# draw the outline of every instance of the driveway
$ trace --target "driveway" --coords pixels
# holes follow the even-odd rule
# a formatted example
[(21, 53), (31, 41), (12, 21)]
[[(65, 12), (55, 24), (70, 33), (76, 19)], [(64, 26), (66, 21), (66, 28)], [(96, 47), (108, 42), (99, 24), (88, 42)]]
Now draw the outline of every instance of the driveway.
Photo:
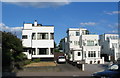
[(78, 68), (67, 63), (68, 64), (58, 64), (55, 66), (46, 66), (32, 67), (23, 67), (25, 68), (21, 71), (18, 72), (70, 72), (77, 71), (75, 72), (80, 71)]
[(106, 65), (104, 64), (105, 65), (101, 64), (94, 64), (96, 65), (92, 64), (86, 64), (85, 67), (85, 71), (82, 71), (78, 68), (77, 67), (67, 63), (68, 64), (58, 64), (55, 66), (46, 66), (42, 67), (44, 66), (40, 67), (25, 67), (24, 70), (20, 71), (19, 71), (14, 75), (19, 76), (70, 76), (74, 77), (85, 76), (91, 76), (92, 73), (99, 71), (104, 70)]
[(92, 73), (99, 71), (104, 70), (104, 69), (103, 65), (94, 64), (96, 65), (90, 64), (88, 65), (87, 63), (85, 66), (85, 71), (81, 71), (80, 69), (75, 66), (71, 66), (73, 65), (66, 63), (68, 64), (57, 64), (57, 66), (53, 66), (49, 67), (50, 66), (46, 67), (38, 67), (24, 68), (24, 70), (23, 71), (19, 71), (17, 74), (17, 76), (91, 76)]

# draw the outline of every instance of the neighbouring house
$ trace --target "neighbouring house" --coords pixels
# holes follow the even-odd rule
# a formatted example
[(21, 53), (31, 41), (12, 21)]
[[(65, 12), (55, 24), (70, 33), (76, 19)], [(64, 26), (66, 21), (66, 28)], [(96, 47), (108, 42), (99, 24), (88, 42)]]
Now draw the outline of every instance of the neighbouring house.
[(91, 34), (89, 34), (89, 31), (87, 29), (83, 28), (69, 28), (67, 31), (67, 37), (64, 38), (62, 42), (63, 46), (63, 50), (65, 53), (68, 60), (76, 63), (77, 62), (85, 63), (90, 64), (103, 64), (104, 62), (104, 58), (101, 59), (100, 52), (101, 54), (101, 47), (99, 45), (99, 35)]
[(34, 24), (30, 23), (24, 23), (24, 25), (22, 31), (22, 43), (24, 47), (24, 52), (22, 52), (26, 54), (28, 59), (37, 58), (54, 58), (54, 52), (53, 54), (54, 50), (54, 26), (52, 25), (46, 25), (38, 24), (36, 20), (35, 19)]
[(104, 56), (106, 61), (116, 61), (119, 57), (120, 59), (120, 48), (119, 39), (119, 35), (117, 34), (103, 34), (99, 36), (101, 37), (100, 38), (101, 52), (102, 56)]

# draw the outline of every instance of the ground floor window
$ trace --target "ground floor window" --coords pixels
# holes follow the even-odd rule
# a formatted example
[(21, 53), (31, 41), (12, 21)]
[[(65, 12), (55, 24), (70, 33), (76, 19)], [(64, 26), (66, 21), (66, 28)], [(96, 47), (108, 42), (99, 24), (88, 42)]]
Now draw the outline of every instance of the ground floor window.
[(35, 48), (32, 48), (32, 55), (33, 55), (37, 54), (36, 53), (35, 54), (36, 50)]
[(88, 57), (96, 57), (96, 51), (88, 51)]
[(54, 48), (50, 48), (51, 52), (52, 55), (54, 52)]
[(78, 56), (81, 56), (81, 52), (78, 52)]
[(29, 52), (29, 54), (35, 55), (35, 48), (23, 48), (24, 52)]
[(37, 50), (37, 54), (40, 55), (47, 55), (48, 53), (48, 48), (38, 48)]

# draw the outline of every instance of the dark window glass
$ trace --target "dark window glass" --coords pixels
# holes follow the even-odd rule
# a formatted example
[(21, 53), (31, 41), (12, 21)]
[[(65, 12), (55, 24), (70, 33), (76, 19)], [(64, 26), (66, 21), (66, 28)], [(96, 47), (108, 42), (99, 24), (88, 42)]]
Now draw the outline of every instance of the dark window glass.
[(36, 34), (34, 33), (32, 33), (32, 39), (35, 40), (36, 38)]
[(78, 52), (78, 56), (81, 56), (80, 52)]
[(76, 32), (76, 36), (79, 36), (81, 34), (78, 32)]
[(50, 39), (54, 39), (54, 33), (50, 33)]
[(27, 39), (27, 35), (23, 35), (22, 38), (23, 39)]

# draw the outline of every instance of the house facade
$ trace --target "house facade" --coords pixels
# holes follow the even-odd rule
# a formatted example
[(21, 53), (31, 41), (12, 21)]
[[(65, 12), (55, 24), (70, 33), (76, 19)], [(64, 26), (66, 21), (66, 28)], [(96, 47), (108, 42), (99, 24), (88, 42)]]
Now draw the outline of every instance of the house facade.
[(67, 31), (67, 38), (66, 36), (65, 41), (66, 45), (62, 45), (64, 46), (66, 50), (65, 52), (67, 56), (69, 61), (76, 62), (83, 62), (89, 64), (103, 64), (104, 62), (104, 57), (102, 60), (100, 56), (101, 48), (99, 45), (99, 40), (98, 42), (99, 38), (99, 35), (89, 34), (89, 31), (87, 29), (83, 28), (69, 28)]
[(25, 23), (22, 30), (22, 43), (24, 48), (24, 52), (22, 52), (26, 54), (28, 59), (37, 58), (54, 58), (54, 53), (53, 55), (54, 47), (54, 26), (52, 25), (46, 25), (38, 24), (36, 20), (35, 19), (34, 24), (30, 23)]
[(117, 34), (102, 34), (104, 35), (100, 35), (100, 39), (101, 51), (102, 56), (104, 56), (106, 61), (110, 60), (108, 61), (114, 61), (118, 59), (119, 57), (120, 59), (120, 48), (119, 39), (119, 35)]

